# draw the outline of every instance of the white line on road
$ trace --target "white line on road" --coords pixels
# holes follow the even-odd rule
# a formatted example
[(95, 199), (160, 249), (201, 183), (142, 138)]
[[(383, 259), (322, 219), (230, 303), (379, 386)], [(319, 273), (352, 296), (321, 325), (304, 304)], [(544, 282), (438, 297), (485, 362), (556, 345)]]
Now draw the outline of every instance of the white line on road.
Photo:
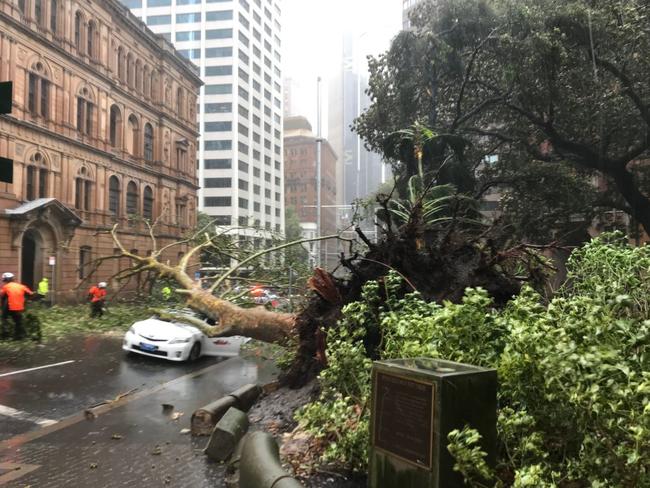
[(74, 360), (68, 360), (70, 361), (66, 361), (37, 367), (20, 370), (2, 374), (0, 374), (0, 378), (12, 375), (28, 372), (42, 369), (54, 367), (68, 364), (73, 363), (76, 361)]
[(35, 416), (23, 411), (18, 410), (4, 405), (0, 405), (0, 415), (8, 416), (16, 419), (31, 422), (37, 424), (41, 426), (48, 426), (57, 423), (57, 421)]

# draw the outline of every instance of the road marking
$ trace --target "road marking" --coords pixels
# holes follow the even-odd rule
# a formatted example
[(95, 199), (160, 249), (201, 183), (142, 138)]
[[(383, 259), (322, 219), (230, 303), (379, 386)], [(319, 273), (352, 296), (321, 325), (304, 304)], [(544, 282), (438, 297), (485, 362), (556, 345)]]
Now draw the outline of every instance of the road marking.
[[(187, 380), (193, 378), (212, 372), (213, 370), (221, 368), (225, 364), (230, 361), (244, 360), (240, 358), (232, 358), (227, 360), (218, 362), (212, 365), (158, 385), (147, 390), (142, 390), (112, 403), (99, 406), (93, 409), (93, 413), (98, 416), (136, 400), (137, 400), (170, 388)], [(4, 455), (4, 450), (16, 448), (24, 444), (83, 421), (89, 421), (84, 412), (70, 416), (43, 428), (20, 434), (0, 442), (0, 456)]]
[(37, 367), (20, 370), (2, 374), (0, 374), (0, 377), (4, 377), (38, 370), (48, 368), (69, 364), (75, 362), (75, 360), (71, 360)]
[(18, 410), (4, 405), (0, 405), (0, 415), (11, 417), (15, 419), (31, 422), (39, 425), (44, 427), (52, 425), (57, 423), (57, 421), (35, 416), (23, 411)]

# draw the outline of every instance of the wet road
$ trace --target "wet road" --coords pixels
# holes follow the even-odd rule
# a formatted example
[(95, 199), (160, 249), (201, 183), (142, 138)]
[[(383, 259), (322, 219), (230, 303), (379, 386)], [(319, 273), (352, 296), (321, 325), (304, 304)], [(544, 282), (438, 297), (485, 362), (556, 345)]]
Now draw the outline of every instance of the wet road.
[(40, 347), (34, 345), (0, 358), (0, 441), (52, 424), (92, 406), (134, 389), (138, 392), (144, 391), (219, 362), (219, 358), (202, 358), (193, 364), (177, 363), (135, 355), (126, 355), (121, 349), (121, 337), (111, 337), (103, 335), (72, 336)]
[[(212, 488), (224, 485), (226, 464), (210, 461), (203, 453), (207, 437), (192, 438), (184, 432), (189, 431), (191, 413), (198, 408), (248, 383), (266, 384), (277, 377), (278, 372), (273, 363), (254, 353), (221, 361), (202, 362), (203, 368), (155, 386), (162, 376), (172, 374), (164, 371), (165, 366), (178, 374), (187, 369), (166, 363), (132, 360), (125, 361), (125, 371), (106, 375), (110, 379), (120, 378), (128, 388), (134, 378), (145, 379), (150, 385), (115, 403), (98, 408), (96, 416), (89, 417), (79, 413), (54, 424), (0, 442), (0, 486), (11, 488), (37, 487), (42, 488), (74, 487), (79, 488), (166, 487), (181, 488)], [(64, 377), (70, 378), (72, 370), (67, 370)], [(169, 411), (161, 405), (174, 405)], [(92, 365), (94, 360), (86, 358), (85, 362)], [(70, 381), (71, 386), (77, 385), (78, 381)], [(149, 374), (142, 374), (141, 367)]]

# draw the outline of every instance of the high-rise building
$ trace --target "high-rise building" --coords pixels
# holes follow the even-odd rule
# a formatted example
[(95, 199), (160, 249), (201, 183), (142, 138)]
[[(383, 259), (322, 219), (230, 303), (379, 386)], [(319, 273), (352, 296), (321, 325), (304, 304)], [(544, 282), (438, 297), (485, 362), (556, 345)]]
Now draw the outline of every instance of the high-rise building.
[(297, 102), (297, 97), (299, 89), (299, 84), (294, 78), (285, 78), (283, 81), (283, 113), (285, 118), (297, 115), (299, 112), (299, 108)]
[(278, 0), (121, 0), (153, 30), (169, 39), (179, 51), (198, 66), (205, 85), (197, 109), (202, 141), (197, 154), (200, 191), (200, 209), (215, 218), (218, 224), (228, 226), (254, 225), (266, 231), (282, 232), (284, 228), (282, 121), (283, 117), (281, 55), (281, 11)]
[(0, 80), (13, 82), (13, 111), (0, 117), (0, 156), (13, 161), (13, 182), (0, 184), (0, 270), (14, 273), (18, 279), (33, 288), (43, 277), (50, 279), (51, 296), (57, 300), (78, 299), (91, 281), (105, 281), (130, 265), (128, 258), (98, 262), (119, 252), (109, 233), (115, 224), (122, 245), (133, 254), (148, 255), (156, 246), (143, 219), (153, 222), (158, 249), (167, 248), (161, 259), (176, 263), (188, 246), (167, 247), (196, 227), (197, 183), (193, 153), (197, 146), (196, 101), (201, 83), (196, 67), (177, 53), (172, 45), (143, 26), (118, 0), (95, 2), (53, 0), (48, 2), (0, 0)]
[[(285, 118), (284, 125), (285, 179), (285, 205), (294, 209), (303, 230), (303, 236), (309, 238), (317, 228), (317, 183), (318, 179), (316, 162), (317, 158), (317, 138), (312, 131), (312, 127), (304, 116)], [(336, 214), (336, 168), (337, 156), (327, 140), (323, 140), (321, 147), (321, 201), (320, 236), (333, 235), (337, 232)], [(324, 267), (332, 268), (337, 262), (336, 245), (325, 242), (319, 243), (310, 243), (309, 252), (315, 259), (319, 249), (321, 253), (320, 262)]]
[(366, 150), (361, 139), (351, 128), (354, 121), (371, 104), (365, 92), (368, 86), (367, 75), (362, 73), (366, 66), (361, 66), (355, 44), (355, 37), (347, 32), (342, 38), (340, 68), (330, 80), (328, 96), (328, 138), (334, 150), (339, 156), (337, 176), (337, 197), (339, 205), (349, 205), (358, 199), (364, 198), (375, 192), (383, 181), (386, 169), (382, 163), (380, 155)]

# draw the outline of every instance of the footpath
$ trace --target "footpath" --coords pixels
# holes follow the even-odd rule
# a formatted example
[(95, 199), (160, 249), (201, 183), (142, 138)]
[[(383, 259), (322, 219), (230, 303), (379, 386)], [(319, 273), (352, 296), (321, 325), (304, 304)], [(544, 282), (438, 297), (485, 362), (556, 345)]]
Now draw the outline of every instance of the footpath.
[(202, 452), (208, 437), (193, 438), (188, 434), (192, 411), (248, 383), (268, 383), (278, 375), (272, 362), (261, 359), (235, 357), (144, 391), (137, 391), (118, 400), (72, 416), (50, 426), (0, 442), (0, 487), (15, 488), (115, 488), (119, 487), (146, 488), (150, 487), (211, 488), (224, 486), (224, 465), (209, 461)]

